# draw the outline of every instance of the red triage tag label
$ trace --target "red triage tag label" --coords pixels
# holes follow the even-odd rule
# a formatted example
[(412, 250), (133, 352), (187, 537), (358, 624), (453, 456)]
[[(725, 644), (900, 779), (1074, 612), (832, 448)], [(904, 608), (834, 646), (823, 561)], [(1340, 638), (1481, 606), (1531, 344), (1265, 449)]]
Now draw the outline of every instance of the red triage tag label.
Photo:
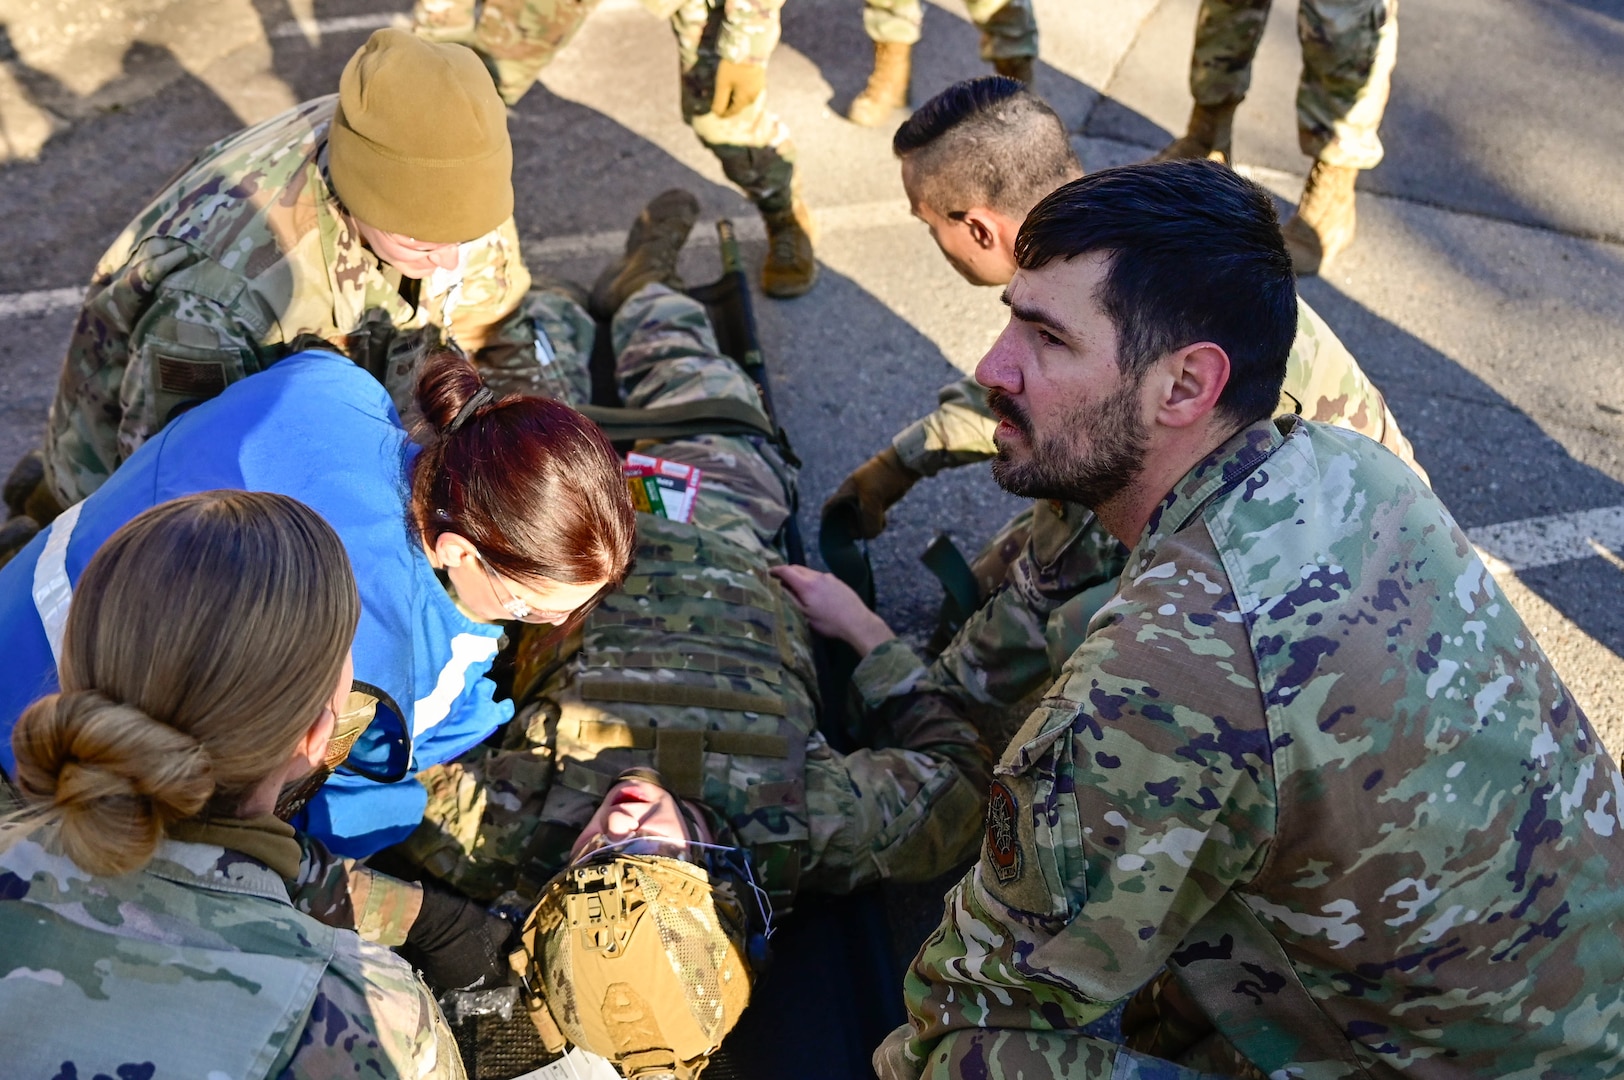
[(700, 486), (702, 472), (699, 468), (659, 458), (633, 453), (627, 455), (623, 471), (633, 503), (637, 510), (685, 523), (691, 519), (694, 501)]

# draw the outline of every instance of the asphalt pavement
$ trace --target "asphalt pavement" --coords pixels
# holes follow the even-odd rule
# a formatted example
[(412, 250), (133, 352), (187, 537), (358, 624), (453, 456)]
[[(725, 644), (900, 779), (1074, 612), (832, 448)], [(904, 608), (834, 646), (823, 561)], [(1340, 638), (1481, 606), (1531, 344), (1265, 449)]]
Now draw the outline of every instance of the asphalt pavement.
[[(1382, 388), (1451, 511), (1499, 560), (1499, 579), (1615, 752), (1624, 750), (1624, 503), (1624, 49), (1624, 0), (1406, 0), (1382, 165), (1361, 179), (1359, 240), (1327, 277), (1300, 286)], [(162, 182), (207, 143), (296, 101), (333, 91), (343, 63), (372, 28), (404, 15), (404, 3), (373, 0), (0, 0), (0, 468), (38, 440), (75, 304), (98, 256)], [(847, 472), (932, 405), (937, 387), (975, 364), (1004, 321), (996, 295), (958, 280), (907, 211), (885, 129), (857, 129), (840, 115), (865, 81), (870, 53), (857, 0), (789, 0), (768, 93), (794, 133), (805, 190), (821, 221), (821, 283), (804, 299), (756, 305), (784, 419), (803, 458), (803, 522), (813, 536), (818, 505)], [(695, 190), (708, 216), (739, 220), (754, 264), (764, 255), (755, 215), (679, 119), (676, 52), (668, 29), (630, 0), (607, 0), (511, 115), (519, 226), (536, 269), (591, 281), (643, 201), (671, 185)], [(1142, 159), (1183, 129), (1196, 0), (1037, 0), (1044, 50), (1036, 86), (1061, 112), (1089, 169)], [(928, 633), (941, 592), (915, 560), (937, 530), (972, 552), (1016, 507), (978, 467), (923, 483), (895, 510), (889, 532), (873, 545), (883, 614), (916, 640)], [(1297, 149), (1292, 105), (1299, 62), (1292, 4), (1277, 3), (1236, 128), (1237, 165), (1291, 204), (1309, 165)], [(916, 52), (915, 101), (985, 68), (958, 0), (928, 3), (924, 39)], [(715, 246), (698, 235), (683, 268), (697, 282), (717, 273)]]

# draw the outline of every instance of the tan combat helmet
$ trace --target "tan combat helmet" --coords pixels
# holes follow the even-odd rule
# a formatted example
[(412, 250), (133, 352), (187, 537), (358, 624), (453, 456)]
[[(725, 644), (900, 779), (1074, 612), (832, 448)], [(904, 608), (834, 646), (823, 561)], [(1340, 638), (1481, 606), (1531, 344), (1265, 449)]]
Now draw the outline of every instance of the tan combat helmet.
[(551, 1049), (558, 1050), (564, 1041), (607, 1059), (627, 1078), (691, 1080), (700, 1074), (748, 1003), (753, 975), (747, 953), (761, 965), (771, 914), (743, 850), (691, 844), (707, 867), (667, 854), (635, 854), (611, 849), (566, 869), (549, 884), (524, 928), (525, 972), (532, 1018)]

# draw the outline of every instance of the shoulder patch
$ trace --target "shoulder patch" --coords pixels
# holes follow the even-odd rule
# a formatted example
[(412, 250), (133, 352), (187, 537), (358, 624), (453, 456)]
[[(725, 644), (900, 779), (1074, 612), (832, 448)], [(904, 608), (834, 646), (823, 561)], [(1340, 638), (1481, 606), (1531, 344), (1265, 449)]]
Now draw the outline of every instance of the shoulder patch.
[(985, 843), (986, 856), (998, 881), (1005, 884), (1011, 883), (1019, 877), (1022, 869), (1022, 855), (1019, 844), (1017, 823), (1018, 803), (1010, 789), (1001, 781), (995, 780), (990, 786), (987, 816), (987, 827)]

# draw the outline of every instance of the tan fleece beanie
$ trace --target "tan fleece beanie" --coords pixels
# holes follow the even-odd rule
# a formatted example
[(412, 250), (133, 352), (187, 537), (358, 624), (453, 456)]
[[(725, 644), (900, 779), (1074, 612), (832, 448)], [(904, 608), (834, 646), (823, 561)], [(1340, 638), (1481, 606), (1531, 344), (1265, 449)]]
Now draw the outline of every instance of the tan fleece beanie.
[(431, 43), (399, 29), (381, 29), (351, 58), (341, 75), (338, 106), (329, 135), (329, 170), (336, 193), (351, 214), (371, 227), (432, 243), (466, 242), (494, 230), (513, 213), (512, 154), (506, 123), (506, 110), (485, 67), (472, 51), (460, 45)]

